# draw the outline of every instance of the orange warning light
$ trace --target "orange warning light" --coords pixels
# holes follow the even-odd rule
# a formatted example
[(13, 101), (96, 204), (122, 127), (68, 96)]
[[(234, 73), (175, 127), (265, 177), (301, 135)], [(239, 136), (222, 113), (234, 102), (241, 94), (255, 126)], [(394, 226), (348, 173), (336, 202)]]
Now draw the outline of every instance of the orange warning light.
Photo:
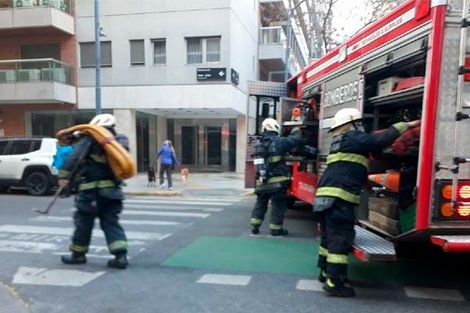
[(442, 192), (442, 197), (445, 199), (450, 200), (452, 196), (452, 185), (445, 185), (442, 189), (441, 194)]
[(440, 209), (442, 216), (446, 217), (450, 217), (454, 215), (452, 208), (451, 203), (448, 202), (443, 204), (442, 205)]

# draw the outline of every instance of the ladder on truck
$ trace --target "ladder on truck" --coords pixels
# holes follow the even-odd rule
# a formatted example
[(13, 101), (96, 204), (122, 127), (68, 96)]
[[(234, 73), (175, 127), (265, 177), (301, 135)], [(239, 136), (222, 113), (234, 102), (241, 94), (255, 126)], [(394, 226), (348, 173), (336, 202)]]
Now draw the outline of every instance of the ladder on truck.
[[(467, 43), (468, 30), (470, 27), (470, 16), (469, 12), (470, 6), (469, 0), (464, 0), (462, 10), (461, 30), (460, 35), (459, 59), (458, 82), (457, 87), (456, 110), (456, 123), (454, 129), (453, 166), (446, 166), (438, 165), (438, 169), (444, 169), (452, 171), (452, 189), (451, 206), (454, 212), (457, 208), (458, 203), (457, 198), (458, 182), (459, 166), (465, 163), (470, 163), (470, 157), (459, 156), (460, 136), (460, 126), (461, 122), (470, 118), (470, 114), (462, 111), (470, 109), (470, 105), (464, 105), (464, 77), (466, 74), (470, 74), (470, 67), (466, 67)], [(447, 252), (459, 252), (461, 249), (470, 245), (470, 236), (440, 236), (436, 235), (431, 237), (431, 241), (435, 244), (442, 247)]]

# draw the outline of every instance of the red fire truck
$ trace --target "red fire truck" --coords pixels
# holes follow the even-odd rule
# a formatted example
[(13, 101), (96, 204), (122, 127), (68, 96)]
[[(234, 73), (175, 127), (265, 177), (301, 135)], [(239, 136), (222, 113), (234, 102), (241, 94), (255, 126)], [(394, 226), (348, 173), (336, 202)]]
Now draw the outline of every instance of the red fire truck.
[(378, 156), (371, 157), (369, 168), (370, 186), (363, 192), (357, 213), (358, 221), (354, 253), (360, 260), (396, 260), (395, 247), (405, 243), (419, 244), (426, 241), (442, 247), (445, 252), (470, 252), (470, 163), (470, 87), (470, 45), (468, 29), (470, 25), (468, 0), (410, 0), (363, 29), (323, 57), (315, 61), (287, 82), (287, 97), (281, 99), (279, 110), (281, 124), (286, 133), (293, 126), (302, 126), (309, 145), (318, 148), (315, 156), (300, 153), (287, 157), (292, 167), (292, 183), (289, 194), (297, 200), (313, 203), (318, 180), (325, 168), (332, 135), (328, 134), (334, 114), (342, 108), (357, 108), (363, 113), (365, 129), (370, 132), (389, 127), (393, 123), (421, 118), (420, 131), (400, 139)]

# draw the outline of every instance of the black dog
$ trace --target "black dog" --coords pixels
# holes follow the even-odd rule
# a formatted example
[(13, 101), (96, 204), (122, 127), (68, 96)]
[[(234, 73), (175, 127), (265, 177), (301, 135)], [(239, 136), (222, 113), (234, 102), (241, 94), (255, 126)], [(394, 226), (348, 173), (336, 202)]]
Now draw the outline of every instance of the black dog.
[(156, 177), (154, 167), (149, 167), (147, 174), (148, 174), (148, 185), (146, 186), (156, 186)]

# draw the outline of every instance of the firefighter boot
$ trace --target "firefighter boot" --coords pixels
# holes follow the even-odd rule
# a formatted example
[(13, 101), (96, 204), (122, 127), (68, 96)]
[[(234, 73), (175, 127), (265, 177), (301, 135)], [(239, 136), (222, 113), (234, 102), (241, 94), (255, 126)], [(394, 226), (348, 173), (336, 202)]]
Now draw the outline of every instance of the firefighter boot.
[(73, 264), (71, 265), (79, 264), (83, 264), (87, 262), (87, 260), (85, 254), (82, 253), (72, 252), (72, 254), (68, 256), (65, 255), (61, 256), (61, 261), (65, 264)]
[(253, 226), (252, 230), (251, 231), (252, 234), (254, 235), (258, 235), (259, 233), (259, 226)]
[(348, 285), (345, 285), (343, 280), (337, 279), (332, 279), (328, 278), (323, 286), (323, 290), (325, 291), (328, 296), (343, 297), (354, 297), (355, 295), (355, 289)]
[(115, 259), (111, 260), (108, 261), (107, 266), (111, 268), (124, 269), (126, 269), (128, 265), (128, 262), (126, 254), (117, 254), (119, 255), (115, 255)]
[(271, 229), (271, 236), (278, 237), (284, 236), (288, 235), (288, 230), (282, 228), (280, 229)]

